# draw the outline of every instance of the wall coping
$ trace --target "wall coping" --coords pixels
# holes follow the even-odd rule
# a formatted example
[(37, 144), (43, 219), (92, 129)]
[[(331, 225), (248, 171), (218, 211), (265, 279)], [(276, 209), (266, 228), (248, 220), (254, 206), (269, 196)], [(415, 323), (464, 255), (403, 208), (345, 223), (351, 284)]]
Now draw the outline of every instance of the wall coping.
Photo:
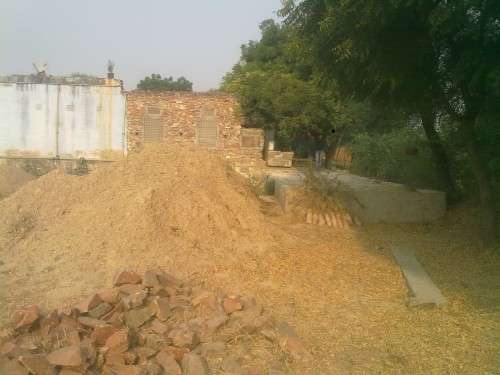
[(234, 95), (228, 93), (218, 92), (200, 92), (178, 91), (174, 91), (152, 90), (141, 90), (135, 89), (133, 90), (125, 91), (126, 95), (135, 96), (150, 96), (173, 97), (177, 97), (181, 98), (188, 97), (213, 97), (228, 98), (235, 99)]

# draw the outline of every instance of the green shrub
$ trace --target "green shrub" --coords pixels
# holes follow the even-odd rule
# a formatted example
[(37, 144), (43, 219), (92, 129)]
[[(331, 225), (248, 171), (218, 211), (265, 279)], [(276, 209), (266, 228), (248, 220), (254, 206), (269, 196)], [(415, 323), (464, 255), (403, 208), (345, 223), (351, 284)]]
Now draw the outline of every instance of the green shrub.
[(374, 134), (362, 133), (355, 135), (349, 146), (353, 156), (353, 160), (351, 168), (352, 173), (407, 185), (414, 188), (442, 189), (443, 187), (438, 176), (432, 159), (432, 155), (424, 134), (414, 129), (399, 129), (383, 134)]

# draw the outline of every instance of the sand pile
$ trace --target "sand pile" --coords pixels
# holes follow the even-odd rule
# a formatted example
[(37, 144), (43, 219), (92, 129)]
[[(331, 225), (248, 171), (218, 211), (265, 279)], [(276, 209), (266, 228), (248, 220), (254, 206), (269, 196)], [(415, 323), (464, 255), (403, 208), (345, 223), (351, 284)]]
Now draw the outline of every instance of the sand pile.
[(4, 165), (0, 165), (0, 199), (1, 199), (11, 194), (17, 190), (22, 186), (28, 182), (34, 179), (34, 177), (20, 168)]
[(54, 171), (27, 185), (0, 203), (0, 251), (15, 253), (15, 264), (11, 265), (14, 272), (21, 273), (24, 266), (29, 282), (36, 281), (35, 272), (51, 274), (51, 278), (43, 277), (47, 284), (39, 286), (41, 291), (49, 289), (48, 300), (59, 300), (65, 296), (83, 294), (108, 282), (117, 268), (130, 267), (141, 270), (150, 267), (160, 266), (173, 269), (182, 276), (194, 274), (210, 275), (243, 260), (246, 252), (264, 251), (270, 237), (259, 209), (258, 200), (248, 187), (232, 173), (218, 156), (202, 150), (162, 146), (151, 147), (118, 163), (103, 166), (86, 176), (70, 176), (58, 171)]

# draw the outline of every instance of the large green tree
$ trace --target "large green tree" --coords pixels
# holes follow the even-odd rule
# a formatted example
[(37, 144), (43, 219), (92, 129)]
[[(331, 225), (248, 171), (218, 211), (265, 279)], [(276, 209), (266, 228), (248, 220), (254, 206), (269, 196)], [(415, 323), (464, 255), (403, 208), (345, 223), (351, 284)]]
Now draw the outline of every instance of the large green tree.
[(280, 140), (286, 139), (291, 147), (299, 142), (311, 144), (311, 149), (324, 149), (327, 153), (327, 160), (331, 160), (336, 146), (343, 135), (361, 123), (366, 107), (359, 103), (340, 97), (333, 82), (325, 86), (308, 63), (308, 51), (303, 47), (291, 28), (285, 27), (272, 20), (266, 20), (260, 26), (262, 34), (261, 41), (252, 41), (243, 46), (240, 62), (224, 78), (220, 89), (237, 94), (247, 126), (277, 129)]
[(409, 115), (418, 114), (428, 139), (438, 169), (451, 202), (457, 199), (457, 190), (451, 174), (449, 159), (436, 128), (439, 108), (439, 82), (433, 67), (439, 59), (430, 47), (433, 43), (425, 29), (424, 19), (428, 16), (428, 9), (418, 9), (418, 2), (406, 1), (339, 1), (306, 0), (295, 7), (293, 2), (288, 2), (282, 11), (287, 18), (287, 22), (297, 28), (311, 49), (317, 66), (326, 78), (338, 82), (343, 94), (353, 96), (359, 100), (369, 100), (377, 106), (399, 108)]
[(448, 114), (458, 121), (460, 134), (466, 145), (476, 183), (482, 210), (482, 219), (485, 230), (485, 239), (499, 238), (495, 193), (495, 174), (499, 170), (495, 168), (500, 156), (500, 4), (499, 0), (457, 0), (452, 2), (446, 1), (437, 1), (428, 19), (429, 28), (434, 47), (439, 58), (439, 62), (436, 66), (446, 104)]
[(403, 0), (380, 1), (376, 0), (305, 0), (296, 5), (291, 1), (285, 2), (282, 14), (286, 16), (287, 24), (296, 29), (311, 49), (316, 65), (324, 77), (335, 80), (344, 94), (399, 108), (407, 112), (419, 115), (433, 152), (436, 163), (451, 195), (455, 194), (454, 182), (449, 171), (448, 157), (440, 139), (440, 128), (446, 124), (437, 121), (445, 112), (459, 122), (460, 134), (467, 146), (468, 153), (476, 179), (483, 215), (485, 238), (490, 239), (497, 235), (496, 215), (491, 174), (488, 161), (480, 150), (479, 141), (481, 130), (480, 118), (489, 110), (487, 104), (493, 102), (499, 91), (500, 31), (500, 3), (496, 0), (457, 0), (453, 1)]
[(164, 91), (193, 91), (193, 84), (183, 76), (175, 80), (171, 77), (166, 78), (162, 78), (160, 74), (151, 74), (151, 77), (146, 77), (138, 83), (137, 88), (141, 90)]

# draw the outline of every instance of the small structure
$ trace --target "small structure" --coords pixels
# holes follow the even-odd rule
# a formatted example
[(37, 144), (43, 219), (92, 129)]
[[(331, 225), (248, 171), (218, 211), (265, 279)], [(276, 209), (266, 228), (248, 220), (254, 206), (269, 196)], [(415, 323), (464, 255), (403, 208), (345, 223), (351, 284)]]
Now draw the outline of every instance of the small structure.
[(237, 165), (246, 167), (261, 163), (264, 144), (264, 134), (262, 129), (251, 129), (242, 127), (242, 122), (238, 114), (238, 104), (235, 98), (230, 95), (218, 93), (175, 92), (134, 90), (127, 93), (128, 149), (132, 151), (140, 149), (146, 143), (174, 143), (188, 145), (196, 144), (220, 152)]
[(293, 152), (289, 152), (275, 151), (268, 150), (267, 153), (267, 165), (270, 167), (276, 167), (291, 168), (293, 163), (293, 158), (294, 154)]
[(82, 158), (90, 160), (114, 160), (121, 157), (126, 153), (125, 126), (125, 96), (120, 80), (82, 75), (65, 77), (47, 76), (45, 66), (37, 66), (37, 75), (14, 75), (0, 78), (0, 158), (52, 159), (63, 159), (76, 160)]
[(244, 129), (238, 113), (238, 103), (232, 96), (218, 93), (135, 91), (125, 92), (121, 81), (115, 78), (114, 63), (109, 60), (106, 78), (77, 74), (67, 77), (47, 76), (47, 65), (34, 64), (37, 74), (0, 77), (0, 158), (13, 164), (37, 170), (36, 174), (42, 174), (62, 163), (73, 169), (81, 166), (83, 160), (91, 166), (97, 162), (118, 160), (130, 151), (139, 150), (144, 144), (156, 142), (188, 144), (195, 144), (212, 149), (223, 154), (237, 170), (244, 174), (254, 167), (263, 167), (262, 153), (264, 146), (264, 133), (262, 129)]

